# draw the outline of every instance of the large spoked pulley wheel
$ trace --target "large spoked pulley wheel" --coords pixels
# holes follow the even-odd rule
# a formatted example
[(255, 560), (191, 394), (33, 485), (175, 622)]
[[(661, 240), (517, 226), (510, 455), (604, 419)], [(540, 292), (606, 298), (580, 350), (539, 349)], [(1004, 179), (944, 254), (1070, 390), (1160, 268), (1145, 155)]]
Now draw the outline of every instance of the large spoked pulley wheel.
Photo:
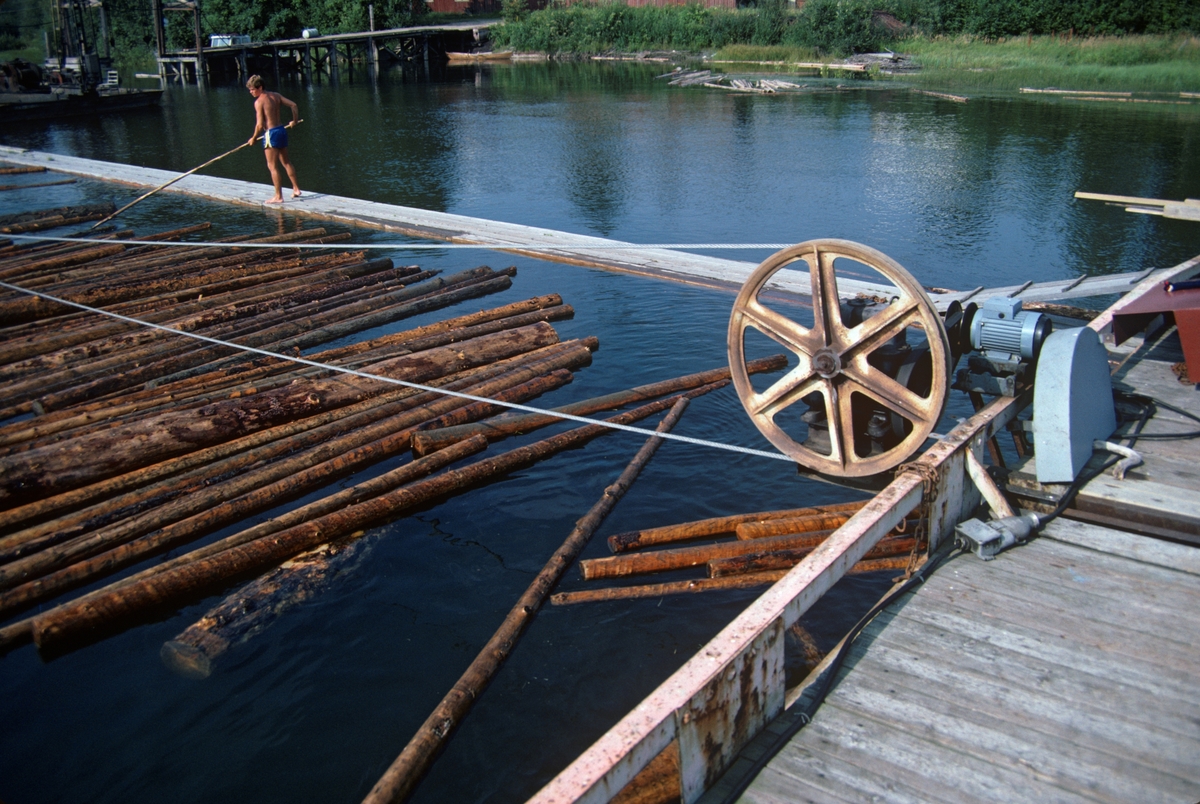
[[(847, 240), (821, 239), (808, 241), (777, 252), (760, 265), (742, 287), (731, 313), (727, 341), (732, 378), (742, 403), (755, 425), (774, 446), (809, 470), (836, 477), (867, 477), (892, 469), (914, 454), (932, 431), (944, 411), (951, 369), (949, 342), (940, 315), (920, 285), (901, 265), (875, 249)], [(762, 390), (755, 390), (746, 368), (747, 337), (756, 331), (793, 353), (797, 365)], [(778, 272), (787, 269), (809, 271), (811, 282), (811, 325), (803, 308), (761, 298)], [(850, 277), (873, 276), (870, 286), (886, 288), (886, 294), (872, 293), (872, 313), (858, 323), (839, 294), (838, 271), (845, 271), (847, 289), (863, 285)], [(921, 354), (921, 369), (890, 371), (889, 365), (911, 366), (914, 349)], [(919, 382), (902, 381), (919, 374)]]

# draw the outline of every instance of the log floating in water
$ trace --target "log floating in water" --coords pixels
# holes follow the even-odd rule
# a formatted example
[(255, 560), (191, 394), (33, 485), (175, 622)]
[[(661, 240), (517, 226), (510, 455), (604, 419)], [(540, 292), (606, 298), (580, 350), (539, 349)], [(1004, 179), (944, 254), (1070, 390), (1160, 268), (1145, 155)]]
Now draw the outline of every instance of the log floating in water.
[[(749, 588), (772, 585), (791, 570), (774, 570), (770, 571), (714, 578), (705, 578), (644, 585), (573, 591), (558, 593), (551, 597), (552, 605), (567, 605), (586, 602), (662, 597), (670, 595)], [(910, 561), (907, 557), (860, 560), (849, 570), (847, 574), (862, 574), (881, 571), (906, 569)]]
[[(708, 575), (713, 578), (739, 574), (789, 568), (796, 565), (814, 550), (821, 542), (810, 546), (709, 560), (707, 564)], [(883, 539), (864, 555), (864, 559), (888, 558), (911, 554), (916, 545), (916, 540), (908, 537), (895, 537)]]
[(615, 534), (607, 539), (610, 550), (616, 554), (640, 549), (649, 546), (731, 534), (735, 533), (738, 526), (749, 523), (800, 517), (807, 515), (858, 511), (866, 502), (851, 502), (784, 510), (753, 513), (706, 519), (693, 522)]
[[(617, 479), (604, 490), (599, 501), (579, 520), (563, 544), (552, 556), (512, 609), (500, 627), (451, 690), (442, 700), (364, 800), (365, 804), (404, 801), (409, 797), (432, 763), (435, 756), (516, 645), (517, 640), (548, 594), (659, 447), (662, 438), (652, 437), (638, 452)], [(661, 433), (670, 431), (687, 406), (687, 398), (679, 398), (656, 430)]]
[[(451, 493), (531, 465), (551, 455), (582, 444), (608, 431), (602, 424), (583, 426), (523, 447), (415, 483), (305, 523), (121, 588), (77, 605), (69, 603), (34, 618), (31, 625), (34, 640), (41, 650), (53, 652), (98, 639), (134, 620), (162, 608), (179, 605), (239, 577), (249, 577), (305, 551)], [(668, 408), (675, 400), (660, 400), (612, 417), (607, 421), (623, 424), (631, 423)]]
[[(413, 437), (413, 454), (420, 455), (442, 448), (456, 440), (478, 434), (486, 435), (491, 440), (497, 440), (519, 433), (525, 433), (563, 420), (550, 414), (526, 413), (515, 413), (471, 425), (452, 426), (420, 433)], [(638, 387), (555, 408), (558, 412), (574, 415), (584, 415), (617, 408), (640, 401), (683, 391), (730, 378), (730, 372), (726, 367)], [(747, 373), (757, 373), (777, 370), (786, 366), (786, 359), (780, 355), (747, 362)]]

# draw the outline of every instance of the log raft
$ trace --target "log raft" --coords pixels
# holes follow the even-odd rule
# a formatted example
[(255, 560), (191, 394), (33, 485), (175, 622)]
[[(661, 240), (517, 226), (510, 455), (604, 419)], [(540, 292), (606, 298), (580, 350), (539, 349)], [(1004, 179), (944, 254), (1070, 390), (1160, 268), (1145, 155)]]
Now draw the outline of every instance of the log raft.
[[(230, 246), (183, 247), (180, 242), (199, 235), (216, 243), (205, 222), (154, 233), (101, 230), (90, 244), (0, 242), (0, 380), (7, 390), (0, 407), (0, 624), (0, 653), (36, 639), (47, 656), (133, 625), (156, 607), (195, 599), (249, 578), (274, 599), (313, 593), (332, 572), (303, 551), (341, 557), (364, 529), (431, 499), (457, 493), (610, 431), (592, 424), (458, 468), (452, 467), (500, 437), (562, 421), (552, 414), (513, 423), (500, 405), (548, 396), (591, 363), (596, 338), (561, 342), (552, 324), (574, 314), (557, 293), (451, 315), (370, 340), (354, 337), (368, 329), (464, 304), (511, 287), (516, 270), (479, 267), (448, 276), (350, 250), (295, 249), (347, 242), (347, 233), (311, 228), (278, 234), (247, 233), (224, 239)], [(569, 413), (628, 409), (612, 420), (627, 423), (726, 385), (729, 370), (720, 368), (559, 407)], [(35, 231), (99, 219), (111, 207), (44, 210), (0, 220), (9, 231)], [(223, 648), (192, 633), (167, 652), (197, 675)], [(399, 461), (398, 468), (344, 490), (313, 493), (383, 460)], [(305, 495), (311, 502), (253, 527), (235, 528), (244, 519)], [(448, 433), (454, 437), (405, 457), (415, 438)], [(778, 371), (785, 362), (778, 356), (755, 363), (753, 371)], [(486, 418), (485, 436), (454, 430)], [(233, 534), (198, 548), (204, 537), (233, 525)], [(170, 549), (178, 554), (150, 566), (145, 561)], [(148, 241), (132, 247), (104, 239)], [(267, 248), (247, 249), (236, 244), (255, 241)], [(481, 404), (455, 392), (496, 401)], [(39, 612), (13, 620), (36, 603)], [(393, 383), (419, 383), (429, 391)], [(225, 647), (241, 637), (225, 634)]]

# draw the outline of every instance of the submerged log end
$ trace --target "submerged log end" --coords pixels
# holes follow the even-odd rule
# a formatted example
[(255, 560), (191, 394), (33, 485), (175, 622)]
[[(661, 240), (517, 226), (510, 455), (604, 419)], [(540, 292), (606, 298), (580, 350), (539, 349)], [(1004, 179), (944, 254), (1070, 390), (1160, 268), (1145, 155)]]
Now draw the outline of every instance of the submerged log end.
[(212, 664), (208, 656), (196, 646), (173, 640), (164, 643), (160, 651), (160, 657), (166, 667), (175, 673), (185, 678), (199, 680), (207, 678), (212, 673)]

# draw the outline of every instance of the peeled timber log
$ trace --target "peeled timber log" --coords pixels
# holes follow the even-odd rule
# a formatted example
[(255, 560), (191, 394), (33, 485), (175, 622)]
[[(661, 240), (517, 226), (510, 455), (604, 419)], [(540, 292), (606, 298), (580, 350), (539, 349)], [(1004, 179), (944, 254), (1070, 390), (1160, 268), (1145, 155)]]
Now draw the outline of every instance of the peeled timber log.
[(866, 501), (859, 501), (776, 511), (762, 512), (712, 518), (693, 522), (615, 534), (609, 537), (608, 544), (612, 553), (621, 553), (641, 549), (648, 546), (730, 534), (734, 534), (739, 526), (745, 523), (762, 522), (780, 519), (790, 519), (815, 514), (856, 511), (865, 505)]
[[(710, 560), (707, 564), (708, 575), (713, 578), (778, 569), (786, 569), (796, 565), (815, 549), (825, 539), (821, 539), (810, 546)], [(916, 540), (910, 537), (892, 537), (883, 539), (864, 555), (864, 559), (886, 558), (910, 554), (916, 545)]]
[[(512, 414), (488, 421), (469, 425), (452, 426), (420, 433), (413, 437), (413, 451), (415, 455), (423, 455), (475, 434), (484, 434), (491, 440), (498, 440), (519, 433), (524, 433), (562, 420), (550, 414)], [(730, 378), (729, 368), (725, 367), (643, 386), (590, 399), (553, 409), (571, 415), (586, 415), (604, 410), (614, 409), (634, 402), (674, 393)], [(787, 364), (783, 355), (751, 361), (747, 364), (748, 374), (778, 370)]]
[[(609, 431), (603, 424), (587, 425), (415, 483), (305, 523), (172, 570), (78, 604), (69, 603), (32, 619), (33, 639), (42, 651), (52, 652), (103, 637), (107, 633), (149, 613), (186, 602), (236, 578), (251, 576), (308, 550), (454, 492), (527, 467), (558, 452), (581, 445)], [(609, 418), (609, 422), (623, 424), (635, 422), (668, 408), (675, 400), (660, 400)], [(697, 395), (705, 389), (699, 389), (688, 395)]]
[[(663, 439), (651, 436), (616, 480), (604, 490), (599, 501), (578, 521), (562, 545), (555, 552), (514, 606), (502, 624), (447, 695), (442, 700), (365, 798), (364, 804), (405, 801), (423, 777), (442, 747), (515, 647), (520, 636), (557, 582), (660, 446)], [(656, 429), (658, 433), (669, 432), (687, 407), (688, 399), (680, 397)]]
[(738, 539), (743, 540), (757, 539), (772, 536), (832, 529), (839, 527), (855, 514), (855, 509), (843, 512), (825, 511), (795, 517), (756, 522), (747, 522), (737, 525), (735, 532)]
[[(715, 578), (705, 578), (643, 585), (563, 592), (551, 596), (552, 605), (566, 605), (588, 602), (661, 597), (671, 595), (750, 588), (772, 585), (792, 570), (776, 570)], [(846, 574), (863, 574), (888, 570), (902, 570), (908, 567), (909, 558), (903, 557), (866, 560), (860, 560)]]
[[(35, 448), (16, 457), (0, 459), (0, 502), (16, 497), (52, 493), (99, 480), (156, 461), (291, 420), (350, 404), (388, 389), (388, 383), (357, 377), (333, 379), (304, 381), (247, 399), (231, 400), (176, 414), (165, 413), (103, 433), (89, 435), (65, 444)], [(552, 326), (543, 323), (478, 338), (474, 341), (397, 358), (377, 364), (371, 374), (418, 383), (558, 342)]]
[(672, 570), (705, 564), (715, 559), (792, 549), (814, 548), (835, 531), (830, 529), (808, 533), (779, 535), (747, 541), (721, 542), (710, 544), (627, 554), (581, 561), (580, 566), (585, 579), (607, 578)]

